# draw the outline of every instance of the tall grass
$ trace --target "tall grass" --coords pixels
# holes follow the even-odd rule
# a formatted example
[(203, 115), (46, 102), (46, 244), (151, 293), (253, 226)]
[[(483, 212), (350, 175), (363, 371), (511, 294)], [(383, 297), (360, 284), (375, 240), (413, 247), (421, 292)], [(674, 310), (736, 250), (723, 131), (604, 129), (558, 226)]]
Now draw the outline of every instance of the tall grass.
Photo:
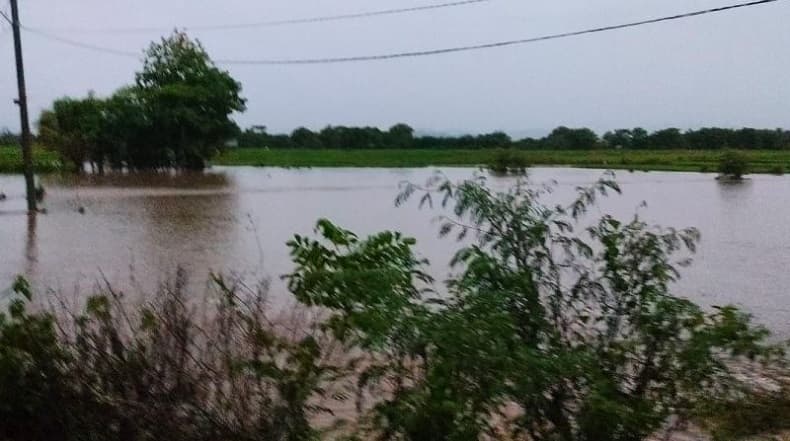
[[(307, 312), (277, 320), (267, 306), (265, 283), (253, 288), (215, 276), (210, 294), (200, 303), (186, 292), (187, 279), (180, 271), (172, 282), (162, 287), (153, 299), (136, 308), (108, 285), (103, 287), (101, 295), (91, 297), (81, 312), (58, 306), (50, 313), (28, 313), (24, 299), (13, 300), (9, 314), (0, 320), (0, 440), (250, 440), (292, 441), (316, 439), (332, 427), (334, 404), (350, 397), (346, 366), (336, 362), (338, 346)], [(17, 282), (16, 291), (29, 297), (29, 288), (24, 281)]]

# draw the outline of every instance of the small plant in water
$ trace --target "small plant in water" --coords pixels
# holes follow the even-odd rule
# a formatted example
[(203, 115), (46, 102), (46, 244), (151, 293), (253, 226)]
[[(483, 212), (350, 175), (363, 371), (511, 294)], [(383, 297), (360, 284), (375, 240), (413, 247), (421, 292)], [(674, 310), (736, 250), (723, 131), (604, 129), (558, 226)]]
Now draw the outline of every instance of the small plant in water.
[(494, 153), (487, 167), (490, 172), (501, 175), (508, 174), (524, 174), (528, 166), (527, 162), (523, 155), (516, 151), (503, 149), (497, 149)]
[(735, 150), (727, 150), (720, 156), (719, 166), (720, 178), (732, 180), (741, 180), (744, 175), (748, 173), (749, 166), (747, 158), (742, 152)]

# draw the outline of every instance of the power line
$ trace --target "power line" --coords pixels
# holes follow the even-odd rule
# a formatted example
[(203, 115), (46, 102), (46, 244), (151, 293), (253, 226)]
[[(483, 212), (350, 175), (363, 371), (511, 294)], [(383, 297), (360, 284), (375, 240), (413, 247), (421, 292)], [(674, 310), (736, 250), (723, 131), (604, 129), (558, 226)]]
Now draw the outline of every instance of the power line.
[[(229, 24), (184, 26), (185, 30), (196, 31), (211, 31), (241, 29), (315, 23), (374, 17), (378, 16), (400, 14), (462, 6), (492, 1), (493, 0), (462, 0), (458, 1), (403, 8), (389, 9), (345, 14), (300, 18)], [(104, 33), (133, 33), (156, 32), (170, 32), (174, 27), (167, 28), (157, 27), (131, 27), (127, 28), (96, 28), (92, 29), (76, 28), (48, 28), (47, 30), (59, 32)]]
[[(694, 17), (777, 2), (782, 0), (758, 0), (749, 2), (690, 12), (674, 15), (577, 31), (520, 39), (446, 48), (385, 54), (339, 57), (293, 59), (219, 59), (215, 60), (218, 64), (229, 65), (299, 65), (345, 63), (352, 62), (375, 61), (403, 58), (428, 56), (460, 52), (473, 51), (526, 44), (598, 33)], [(103, 47), (68, 39), (28, 28), (23, 29), (65, 44), (101, 52), (117, 55), (139, 57), (138, 53)]]
[(321, 64), (385, 60), (398, 58), (417, 57), (487, 49), (518, 45), (604, 32), (682, 19), (764, 4), (777, 2), (781, 0), (759, 0), (750, 2), (697, 11), (675, 15), (610, 26), (522, 39), (447, 48), (374, 55), (325, 58), (299, 59), (245, 60), (216, 60), (220, 64), (257, 65)]
[(26, 26), (21, 26), (21, 28), (27, 32), (61, 43), (67, 45), (84, 49), (121, 56), (140, 58), (142, 52), (135, 52), (105, 47), (70, 39), (62, 37), (36, 29), (30, 28)]
[[(0, 35), (2, 35), (6, 32), (13, 29), (13, 22), (12, 20), (5, 11), (1, 10), (0, 11), (0, 17), (2, 17), (8, 23), (9, 27), (0, 26)], [(1, 25), (3, 23), (1, 22), (0, 22)]]
[(7, 14), (1, 10), (0, 11), (0, 16), (2, 16), (7, 22), (13, 26), (13, 21), (9, 18)]

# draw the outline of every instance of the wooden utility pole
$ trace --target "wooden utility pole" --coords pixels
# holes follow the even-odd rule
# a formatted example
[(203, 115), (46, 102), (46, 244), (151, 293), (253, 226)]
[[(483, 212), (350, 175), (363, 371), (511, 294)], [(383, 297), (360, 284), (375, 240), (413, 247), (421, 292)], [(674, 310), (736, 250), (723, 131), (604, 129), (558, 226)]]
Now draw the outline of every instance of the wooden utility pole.
[(15, 101), (18, 105), (20, 110), (21, 130), (21, 140), (24, 174), (26, 186), (27, 207), (29, 213), (37, 213), (32, 152), (32, 138), (30, 129), (27, 102), (23, 60), (20, 30), (21, 30), (17, 0), (10, 0), (16, 64), (18, 89), (18, 99)]

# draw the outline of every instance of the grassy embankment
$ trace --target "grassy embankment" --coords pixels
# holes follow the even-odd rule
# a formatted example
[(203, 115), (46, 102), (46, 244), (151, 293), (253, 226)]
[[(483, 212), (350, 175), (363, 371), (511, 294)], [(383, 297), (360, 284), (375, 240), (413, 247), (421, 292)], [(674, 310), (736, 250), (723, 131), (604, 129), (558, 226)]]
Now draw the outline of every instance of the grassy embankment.
[[(496, 154), (495, 150), (300, 150), (235, 149), (226, 153), (214, 162), (219, 165), (237, 165), (291, 167), (410, 167), (433, 166), (476, 166), (490, 164)], [(716, 172), (721, 150), (688, 151), (684, 150), (619, 151), (615, 150), (577, 151), (539, 151), (514, 151), (532, 166), (567, 166), (585, 168), (592, 168), (708, 172)], [(745, 151), (752, 173), (780, 173), (790, 170), (790, 151)]]
[[(224, 154), (214, 162), (219, 165), (273, 166), (280, 167), (413, 167), (436, 166), (477, 166), (489, 164), (498, 152), (494, 150), (296, 150), (235, 149)], [(721, 150), (708, 150), (698, 151), (676, 150), (624, 151), (608, 150), (582, 151), (538, 151), (512, 151), (520, 156), (531, 166), (565, 166), (588, 168), (708, 172), (716, 172)], [(778, 173), (790, 170), (790, 151), (761, 151), (744, 151), (753, 173)], [(0, 146), (0, 173), (22, 173), (21, 153), (17, 147)], [(34, 150), (37, 172), (53, 172), (59, 168), (59, 162), (55, 153), (38, 148)]]
[[(23, 173), (21, 150), (17, 147), (13, 146), (0, 146), (0, 173)], [(52, 152), (36, 147), (34, 150), (34, 163), (37, 172), (51, 172), (60, 169), (60, 162), (56, 153)]]

